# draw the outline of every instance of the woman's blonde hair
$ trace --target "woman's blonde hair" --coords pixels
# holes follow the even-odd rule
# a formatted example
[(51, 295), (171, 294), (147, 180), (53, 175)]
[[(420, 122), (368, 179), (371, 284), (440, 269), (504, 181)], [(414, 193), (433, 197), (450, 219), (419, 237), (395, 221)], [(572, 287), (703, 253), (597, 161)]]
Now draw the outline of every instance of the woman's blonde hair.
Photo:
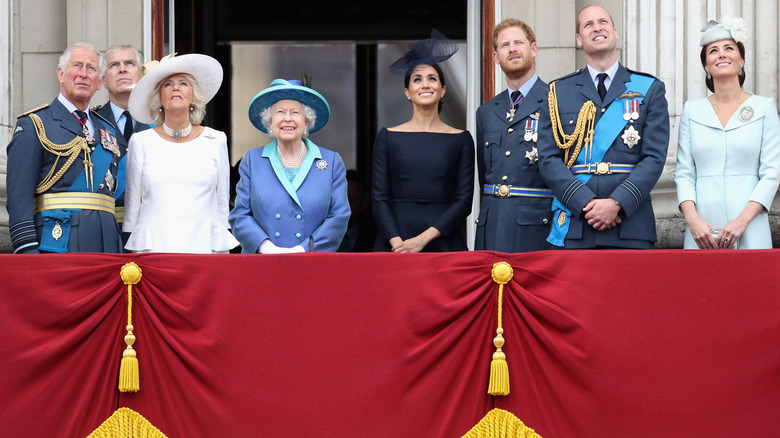
[(200, 89), (194, 76), (187, 73), (175, 73), (165, 78), (158, 83), (150, 94), (148, 99), (148, 103), (156, 125), (161, 125), (164, 121), (165, 117), (164, 112), (160, 98), (160, 90), (162, 86), (171, 76), (181, 74), (187, 79), (191, 86), (193, 91), (192, 95), (190, 117), (190, 122), (194, 125), (199, 125), (205, 116), (206, 112), (206, 99)]

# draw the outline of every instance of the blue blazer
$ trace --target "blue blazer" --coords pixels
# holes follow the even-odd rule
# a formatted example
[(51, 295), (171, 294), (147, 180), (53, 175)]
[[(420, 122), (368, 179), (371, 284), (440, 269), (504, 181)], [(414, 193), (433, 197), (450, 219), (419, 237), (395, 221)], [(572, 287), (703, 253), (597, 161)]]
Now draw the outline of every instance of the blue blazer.
[[(666, 159), (669, 140), (669, 118), (664, 83), (655, 78), (639, 107), (639, 118), (631, 124), (642, 138), (632, 147), (627, 146), (621, 136), (624, 130), (629, 127), (629, 122), (619, 120), (625, 126), (611, 144), (601, 162), (636, 165), (632, 173), (619, 173), (603, 175), (594, 175), (583, 185), (564, 164), (564, 151), (558, 147), (553, 137), (548, 101), (543, 106), (539, 143), (540, 169), (543, 177), (556, 196), (571, 213), (571, 221), (565, 241), (565, 248), (615, 247), (620, 248), (652, 248), (657, 240), (655, 220), (650, 197), (650, 192), (662, 173)], [(620, 65), (603, 103), (586, 68), (555, 81), (560, 118), (565, 134), (573, 133), (580, 107), (589, 99), (596, 105), (596, 124), (608, 107), (627, 91), (626, 83), (630, 81), (632, 72)], [(619, 214), (623, 221), (615, 227), (598, 232), (584, 220), (583, 208), (592, 198), (610, 198), (619, 202), (622, 208)], [(620, 101), (614, 104), (622, 105)]]
[(475, 250), (492, 250), (504, 252), (523, 252), (550, 249), (551, 245), (546, 240), (552, 221), (551, 198), (537, 197), (500, 197), (483, 193), (483, 184), (499, 184), (523, 187), (548, 189), (539, 172), (536, 141), (525, 141), (525, 130), (527, 122), (540, 113), (550, 88), (539, 78), (518, 107), (512, 122), (507, 117), (509, 106), (509, 97), (506, 89), (478, 108), (476, 115), (477, 162), (481, 203), (476, 233)]
[[(49, 173), (56, 161), (57, 170), (61, 169), (68, 157), (57, 157), (43, 149), (29, 114), (33, 112), (41, 118), (49, 140), (57, 144), (65, 144), (77, 137), (83, 137), (82, 127), (77, 119), (55, 98), (50, 105), (18, 117), (14, 134), (7, 148), (8, 161), (7, 180), (7, 207), (12, 241), (16, 252), (37, 251), (43, 227), (41, 214), (33, 215), (33, 203), (36, 187)], [(67, 250), (71, 252), (122, 252), (119, 229), (112, 215), (106, 212), (91, 210), (72, 210), (74, 214), (67, 219), (70, 226)], [(113, 196), (116, 189), (116, 179), (119, 157), (100, 146), (100, 130), (107, 130), (113, 134), (114, 129), (98, 115), (91, 111), (91, 118), (94, 124), (96, 141), (95, 149), (92, 153), (93, 161), (102, 156), (109, 163), (104, 171), (95, 170), (93, 174), (94, 187), (93, 192)], [(85, 178), (81, 155), (46, 193), (74, 191), (84, 191)]]
[(277, 246), (284, 247), (303, 246), (305, 251), (336, 251), (347, 229), (350, 211), (347, 193), (346, 170), (339, 153), (318, 147), (308, 139), (304, 139), (308, 151), (295, 178), (290, 182), (278, 156), (276, 140), (266, 146), (247, 151), (239, 166), (240, 179), (236, 188), (235, 208), (230, 212), (229, 221), (234, 235), (241, 244), (243, 253), (255, 253), (263, 240), (268, 239)]

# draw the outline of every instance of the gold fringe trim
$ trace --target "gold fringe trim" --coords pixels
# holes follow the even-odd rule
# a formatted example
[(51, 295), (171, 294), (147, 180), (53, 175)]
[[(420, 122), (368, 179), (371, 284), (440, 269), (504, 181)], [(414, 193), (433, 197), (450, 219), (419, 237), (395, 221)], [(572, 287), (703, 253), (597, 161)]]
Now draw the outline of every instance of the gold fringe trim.
[(543, 438), (532, 429), (528, 427), (518, 418), (510, 412), (497, 408), (493, 409), (468, 432), (462, 438)]
[(513, 269), (507, 262), (498, 262), (493, 265), (491, 275), (493, 280), (499, 284), (498, 303), (498, 311), (497, 335), (493, 340), (496, 350), (492, 358), (488, 393), (495, 396), (504, 396), (508, 395), (510, 391), (508, 366), (505, 353), (501, 350), (504, 344), (502, 321), (503, 286), (511, 280), (513, 276)]
[(129, 408), (121, 408), (116, 411), (86, 438), (168, 438), (164, 434), (141, 415)]
[(123, 353), (120, 369), (118, 390), (121, 392), (136, 392), (140, 389), (139, 366), (138, 360), (133, 345), (136, 339), (133, 333), (132, 316), (132, 285), (138, 283), (142, 277), (142, 271), (137, 264), (131, 262), (126, 264), (122, 267), (120, 275), (123, 281), (128, 287), (128, 312), (125, 341), (127, 346)]

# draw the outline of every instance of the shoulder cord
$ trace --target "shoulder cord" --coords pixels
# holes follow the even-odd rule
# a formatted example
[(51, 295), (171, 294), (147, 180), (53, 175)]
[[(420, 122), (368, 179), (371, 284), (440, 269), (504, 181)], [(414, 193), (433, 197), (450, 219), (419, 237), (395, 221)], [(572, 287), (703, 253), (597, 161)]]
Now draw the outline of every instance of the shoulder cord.
[[(85, 138), (78, 136), (66, 144), (56, 144), (47, 138), (44, 125), (40, 117), (35, 114), (30, 114), (30, 117), (35, 127), (37, 135), (44, 149), (45, 150), (57, 156), (53, 165), (46, 177), (40, 182), (36, 188), (35, 193), (40, 194), (45, 192), (53, 186), (64, 174), (76, 159), (82, 150), (84, 153), (84, 158), (85, 176), (89, 185), (91, 178), (92, 167), (90, 149), (88, 144)], [(64, 156), (69, 156), (69, 158), (56, 174), (54, 174), (59, 158)]]
[[(580, 152), (584, 141), (586, 146), (586, 152), (593, 140), (596, 109), (593, 101), (587, 101), (581, 108), (578, 117), (574, 132), (570, 135), (565, 135), (561, 122), (558, 110), (557, 95), (555, 86), (555, 82), (551, 83), (548, 98), (550, 115), (554, 139), (559, 148), (565, 150), (565, 160), (567, 168), (571, 168)], [(570, 158), (569, 151), (576, 141), (576, 146)]]

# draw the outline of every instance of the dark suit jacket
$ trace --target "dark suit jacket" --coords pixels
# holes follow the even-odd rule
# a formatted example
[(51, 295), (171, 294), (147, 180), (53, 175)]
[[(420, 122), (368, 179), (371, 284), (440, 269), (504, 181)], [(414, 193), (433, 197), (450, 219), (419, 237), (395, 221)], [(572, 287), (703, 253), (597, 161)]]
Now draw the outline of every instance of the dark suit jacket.
[(526, 123), (538, 114), (547, 97), (548, 85), (538, 78), (530, 91), (520, 104), (512, 121), (506, 117), (509, 110), (509, 97), (506, 89), (481, 106), (476, 112), (477, 163), (479, 178), (479, 191), (482, 195), (476, 234), (475, 249), (508, 252), (523, 252), (550, 249), (550, 244), (545, 241), (551, 225), (551, 198), (505, 197), (483, 194), (483, 184), (502, 184), (517, 187), (548, 188), (540, 175), (538, 161), (533, 155), (538, 143), (524, 140)]
[[(14, 134), (7, 148), (8, 159), (7, 180), (7, 206), (11, 236), (15, 251), (24, 252), (37, 250), (43, 224), (40, 214), (33, 214), (33, 203), (36, 187), (47, 175), (56, 163), (55, 173), (63, 167), (68, 157), (58, 157), (44, 150), (29, 114), (34, 113), (40, 117), (45, 129), (47, 138), (56, 144), (66, 144), (76, 137), (83, 137), (82, 127), (79, 122), (56, 98), (50, 105), (18, 117)], [(70, 234), (67, 248), (72, 252), (121, 252), (121, 242), (119, 238), (119, 230), (113, 216), (106, 212), (91, 210), (80, 210), (70, 218)], [(110, 154), (110, 163), (107, 170), (108, 175), (97, 172), (93, 174), (94, 192), (113, 197), (119, 159), (116, 155)], [(77, 158), (64, 174), (46, 193), (68, 192), (76, 182), (85, 180), (84, 167), (81, 158)], [(96, 145), (92, 154), (108, 154), (100, 145), (100, 129), (106, 129), (113, 132), (113, 127), (109, 128), (105, 122), (93, 112), (91, 118), (95, 127)]]
[[(556, 196), (571, 213), (571, 223), (565, 241), (565, 248), (617, 247), (622, 248), (651, 248), (657, 240), (654, 215), (650, 197), (650, 192), (662, 173), (666, 158), (669, 140), (669, 118), (664, 83), (655, 78), (639, 107), (639, 118), (632, 123), (620, 120), (625, 126), (614, 140), (601, 161), (619, 164), (633, 164), (637, 167), (629, 174), (623, 173), (604, 175), (594, 175), (583, 185), (564, 164), (564, 151), (557, 146), (552, 134), (552, 129), (547, 101), (543, 106), (539, 143), (541, 174)], [(632, 72), (620, 65), (603, 103), (586, 68), (555, 81), (560, 118), (565, 134), (572, 134), (581, 107), (589, 99), (596, 105), (596, 123), (598, 124), (602, 114), (610, 104), (622, 105), (621, 101), (615, 102), (625, 91)], [(584, 220), (583, 208), (592, 198), (610, 198), (619, 202), (622, 208), (620, 214), (622, 223), (608, 230), (597, 231)], [(622, 132), (632, 124), (641, 138), (636, 146), (629, 148), (621, 137)]]

